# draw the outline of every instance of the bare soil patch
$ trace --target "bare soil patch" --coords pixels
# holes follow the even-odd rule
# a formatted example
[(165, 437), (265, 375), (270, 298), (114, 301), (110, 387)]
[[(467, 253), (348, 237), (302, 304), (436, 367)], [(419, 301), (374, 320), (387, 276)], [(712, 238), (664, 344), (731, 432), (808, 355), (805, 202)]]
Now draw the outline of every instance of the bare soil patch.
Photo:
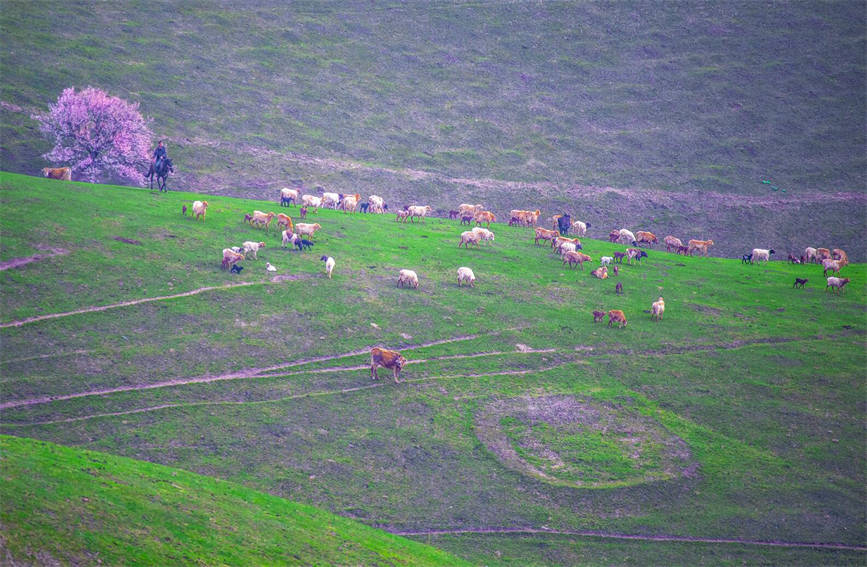
[(44, 253), (40, 253), (25, 257), (14, 258), (1, 262), (0, 263), (0, 271), (15, 268), (34, 262), (46, 259), (55, 256), (68, 254), (70, 251), (60, 248), (46, 248)]

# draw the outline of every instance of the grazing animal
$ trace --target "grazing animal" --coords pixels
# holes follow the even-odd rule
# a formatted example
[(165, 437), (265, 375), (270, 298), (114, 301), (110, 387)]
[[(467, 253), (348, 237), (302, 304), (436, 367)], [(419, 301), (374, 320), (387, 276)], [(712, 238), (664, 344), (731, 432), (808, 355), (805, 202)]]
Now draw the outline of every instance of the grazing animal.
[(600, 264), (604, 266), (610, 265), (613, 260), (614, 259), (610, 256), (604, 256), (600, 258)]
[(627, 263), (631, 264), (631, 260), (635, 259), (639, 264), (642, 257), (648, 257), (647, 253), (643, 250), (640, 250), (636, 248), (628, 248), (626, 253), (627, 259)]
[(623, 244), (634, 246), (638, 246), (635, 235), (630, 231), (626, 229), (620, 229), (619, 234), (619, 241)]
[(270, 225), (272, 221), (276, 214), (272, 212), (265, 213), (254, 209), (251, 224), (258, 226), (263, 227), (266, 231), (270, 229)]
[(555, 229), (559, 231), (561, 235), (565, 236), (568, 232), (572, 224), (570, 215), (564, 213), (564, 214), (556, 217), (556, 225)]
[(300, 210), (300, 217), (301, 219), (305, 219), (307, 215), (308, 211), (308, 207), (305, 205), (306, 206), (302, 206)]
[(339, 193), (331, 192), (324, 192), (322, 196), (322, 207), (327, 208), (336, 209), (341, 201), (341, 196)]
[(514, 224), (520, 224), (524, 226), (532, 226), (536, 224), (541, 213), (542, 212), (538, 209), (534, 211), (516, 210), (510, 210), (510, 217), (516, 220)]
[(370, 195), (368, 199), (369, 207), (369, 211), (372, 213), (377, 213), (382, 214), (388, 208), (384, 201), (382, 197), (377, 195)]
[(303, 252), (304, 249), (310, 249), (315, 243), (311, 241), (300, 237), (294, 243), (298, 250)]
[(573, 221), (571, 227), (572, 231), (579, 236), (586, 236), (587, 229), (591, 228), (591, 224), (580, 221)]
[(399, 276), (397, 282), (398, 287), (408, 286), (412, 287), (416, 289), (419, 287), (419, 282), (417, 274), (412, 270), (404, 269), (400, 269)]
[(474, 205), (463, 203), (458, 206), (458, 211), (460, 215), (469, 215), (473, 216), (480, 211), (484, 210), (484, 206), (482, 204), (478, 204)]
[(702, 252), (706, 257), (708, 254), (708, 248), (714, 244), (713, 240), (700, 240), (690, 239), (688, 243), (687, 255), (694, 255), (694, 252), (697, 251)]
[(469, 283), (470, 287), (474, 287), (474, 283), (476, 279), (474, 273), (470, 268), (466, 267), (459, 267), (457, 271), (457, 280), (460, 288), (463, 284), (465, 282)]
[(285, 248), (287, 247), (287, 244), (294, 244), (300, 237), (289, 230), (285, 230), (281, 232), (282, 236), (282, 247)]
[(606, 314), (606, 313), (602, 311), (595, 310), (592, 312), (594, 320), (594, 323), (601, 322), (603, 321)]
[(823, 275), (826, 277), (829, 271), (833, 273), (839, 274), (841, 267), (841, 263), (836, 260), (826, 259), (822, 261), (823, 271)]
[(508, 226), (515, 226), (513, 225), (521, 224), (521, 222), (519, 218), (514, 216), (511, 216), (509, 222), (508, 221)]
[(471, 225), (473, 221), (474, 215), (469, 214), (465, 214), (461, 216), (460, 220), (460, 224), (463, 225), (464, 224)]
[(817, 252), (816, 256), (817, 258), (817, 262), (820, 262), (825, 259), (831, 259), (831, 253), (829, 249), (825, 248), (817, 248)]
[(682, 245), (677, 248), (676, 253), (677, 254), (688, 255), (689, 251), (689, 247), (687, 246)]
[(560, 235), (556, 230), (551, 230), (540, 227), (534, 227), (535, 236), (534, 243), (538, 246), (539, 240), (554, 241), (552, 240)]
[(619, 274), (619, 269), (617, 265), (613, 266), (613, 276), (618, 276)]
[(748, 263), (752, 263), (752, 253), (750, 253), (742, 255), (742, 263), (746, 264)]
[(684, 245), (681, 240), (671, 235), (667, 235), (664, 239), (666, 246), (666, 251), (671, 252), (669, 251), (676, 250), (680, 247)]
[(418, 218), (420, 222), (424, 222), (424, 218), (433, 211), (432, 206), (423, 206), (413, 205), (408, 207), (407, 211), (409, 212), (409, 218), (412, 223), (414, 223), (414, 218)]
[(834, 292), (839, 292), (843, 290), (844, 286), (850, 282), (850, 278), (840, 278), (831, 276), (827, 278), (826, 292), (830, 289)]
[(575, 251), (565, 251), (562, 256), (564, 265), (567, 261), (571, 269), (576, 262), (583, 271), (583, 263), (586, 262), (592, 261), (591, 257), (581, 252)]
[(614, 262), (623, 264), (622, 263), (623, 258), (626, 257), (626, 253), (620, 252), (614, 252)]
[(271, 262), (266, 262), (266, 270), (270, 272), (275, 272), (277, 271), (276, 267), (271, 264), (269, 263)]
[(493, 232), (485, 228), (479, 227), (474, 227), (471, 231), (477, 233), (480, 237), (480, 241), (487, 241), (492, 244), (495, 239), (495, 236)]
[(760, 249), (756, 248), (752, 250), (752, 254), (751, 263), (769, 262), (770, 258), (770, 255), (774, 254), (776, 250), (770, 249)]
[(452, 220), (457, 219), (459, 215), (459, 211), (455, 210), (450, 210), (449, 213), (449, 219)]
[(369, 202), (367, 203), (362, 203), (360, 204), (360, 208), (361, 212), (366, 214), (367, 213), (369, 212), (369, 206), (370, 206)]
[(195, 216), (196, 220), (198, 220), (200, 216), (203, 222), (204, 221), (206, 212), (208, 205), (208, 201), (197, 201), (199, 200), (193, 202), (192, 207), (192, 211)]
[(817, 249), (814, 247), (806, 247), (805, 250), (804, 255), (807, 261), (812, 263), (816, 263), (818, 261), (817, 256)]
[(222, 260), (221, 269), (226, 269), (241, 260), (245, 259), (245, 255), (228, 248), (222, 250)]
[(360, 194), (353, 194), (351, 195), (345, 195), (341, 201), (340, 206), (345, 213), (351, 212), (355, 212), (358, 206), (360, 199)]
[(491, 223), (496, 221), (495, 215), (489, 211), (480, 211), (474, 215), (473, 221), (479, 226), (486, 223), (489, 229)]
[(301, 199), (302, 205), (317, 208), (322, 207), (322, 197), (312, 196), (314, 195), (304, 194)]
[(621, 295), (623, 292), (623, 287), (621, 282), (618, 282), (615, 287), (615, 292), (617, 295)]
[(322, 255), (320, 260), (325, 262), (325, 270), (328, 277), (330, 280), (332, 277), (332, 272), (335, 266), (335, 260), (331, 256)]
[(599, 279), (608, 279), (608, 271), (606, 266), (602, 266), (591, 271), (591, 275)]
[(620, 231), (618, 230), (614, 230), (609, 233), (608, 238), (609, 242), (610, 242), (614, 243), (619, 241), (620, 237)]
[(399, 375), (402, 368), (407, 363), (406, 359), (398, 352), (377, 347), (371, 348), (371, 364), (370, 368), (371, 378), (375, 380), (378, 379), (377, 367), (381, 366), (387, 369), (392, 369), (395, 383), (399, 383)]
[(841, 266), (846, 266), (849, 262), (848, 257), (845, 251), (838, 248), (836, 248), (831, 251), (832, 259), (839, 261)]
[(242, 245), (243, 249), (243, 253), (246, 258), (251, 251), (255, 260), (257, 258), (258, 249), (266, 247), (265, 242), (261, 242), (245, 241)]
[(278, 227), (282, 226), (291, 231), (293, 230), (293, 224), (292, 220), (289, 216), (282, 213), (278, 213), (277, 216), (278, 223)]
[(243, 221), (244, 223), (248, 223), (252, 225), (253, 216), (250, 214), (245, 214), (244, 217)]
[(300, 193), (300, 191), (295, 189), (285, 188), (281, 188), (281, 206), (289, 206), (290, 203), (293, 203), (297, 205)]
[(405, 223), (410, 214), (408, 210), (401, 210), (396, 213), (396, 222), (401, 221)]
[(647, 231), (638, 231), (635, 233), (637, 245), (646, 244), (652, 247), (656, 243), (658, 242), (658, 238), (652, 233)]
[(184, 205), (182, 205), (182, 215), (185, 216), (187, 211), (187, 207), (184, 203)]
[(794, 282), (793, 287), (794, 288), (798, 287), (803, 288), (806, 283), (808, 283), (808, 279), (804, 278), (800, 278), (796, 277)]
[(801, 260), (797, 257), (790, 253), (788, 255), (788, 261), (793, 264), (801, 264)]
[(651, 310), (651, 320), (662, 321), (665, 309), (665, 304), (663, 298), (659, 297), (657, 301), (652, 303)]
[(474, 244), (478, 247), (482, 236), (478, 233), (470, 230), (461, 233), (460, 237), (459, 248), (463, 245), (466, 249), (470, 243)]
[(46, 167), (41, 170), (42, 177), (50, 179), (71, 181), (72, 168), (68, 167), (64, 167), (52, 168)]
[(566, 240), (562, 240), (555, 239), (556, 243), (554, 247), (555, 252), (560, 254), (561, 256), (567, 252), (575, 252), (578, 248), (576, 244), (570, 241)]
[(240, 274), (243, 269), (244, 269), (243, 266), (240, 266), (236, 264), (233, 264), (230, 269), (230, 273), (235, 273)]
[(621, 310), (610, 310), (608, 313), (608, 326), (611, 327), (613, 323), (617, 323), (621, 329), (627, 325), (627, 321), (624, 312)]
[(316, 232), (323, 227), (318, 223), (296, 223), (295, 228), (300, 236), (309, 236), (311, 240)]

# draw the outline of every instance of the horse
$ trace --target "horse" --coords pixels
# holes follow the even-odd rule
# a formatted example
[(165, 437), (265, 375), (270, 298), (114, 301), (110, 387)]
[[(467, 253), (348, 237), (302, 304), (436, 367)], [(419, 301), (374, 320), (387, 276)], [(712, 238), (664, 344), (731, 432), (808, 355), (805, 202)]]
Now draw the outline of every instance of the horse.
[(157, 177), (157, 183), (159, 191), (168, 191), (166, 184), (166, 182), (169, 172), (174, 172), (171, 159), (165, 158), (159, 161), (156, 168), (152, 163), (145, 177), (149, 181), (151, 191), (153, 188), (154, 177)]

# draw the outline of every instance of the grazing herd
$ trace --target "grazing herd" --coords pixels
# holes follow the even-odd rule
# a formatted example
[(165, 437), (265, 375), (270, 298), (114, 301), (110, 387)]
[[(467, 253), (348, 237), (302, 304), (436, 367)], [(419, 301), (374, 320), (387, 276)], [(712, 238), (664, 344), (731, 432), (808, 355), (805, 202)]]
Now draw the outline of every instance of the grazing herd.
[[(585, 264), (594, 260), (583, 251), (580, 239), (592, 225), (583, 221), (572, 221), (568, 214), (556, 215), (550, 218), (552, 230), (538, 225), (541, 210), (516, 210), (510, 210), (509, 226), (532, 227), (535, 247), (542, 242), (548, 243), (553, 254), (559, 256), (562, 264), (572, 269), (577, 265), (583, 272)], [(296, 189), (283, 188), (280, 192), (279, 206), (301, 206), (300, 212), (302, 219), (319, 208), (330, 208), (348, 213), (359, 211), (372, 214), (383, 214), (389, 209), (383, 198), (373, 194), (362, 204), (360, 195), (325, 192), (320, 196), (305, 194)], [(602, 280), (618, 276), (623, 265), (637, 266), (649, 255), (642, 247), (653, 247), (660, 242), (656, 234), (641, 230), (635, 232), (623, 228), (610, 231), (608, 235), (609, 242), (625, 245), (625, 249), (599, 258), (599, 265), (589, 272), (592, 278)], [(314, 236), (323, 226), (318, 223), (294, 222), (288, 214), (254, 210), (251, 214), (245, 214), (243, 222), (268, 232), (275, 217), (282, 236), (282, 247), (293, 246), (301, 253), (314, 245)], [(497, 217), (482, 205), (460, 204), (456, 210), (449, 211), (449, 218), (474, 227), (460, 233), (458, 248), (481, 247), (481, 242), (492, 246), (496, 237), (490, 227)], [(841, 271), (849, 262), (845, 250), (808, 247), (800, 257), (788, 254), (789, 261), (796, 264), (819, 263), (827, 280), (826, 291), (841, 293), (850, 281), (849, 277), (839, 277)], [(266, 248), (265, 241), (244, 241), (241, 246), (223, 248), (221, 267), (239, 275), (244, 268), (238, 262), (250, 259), (257, 260), (259, 249)], [(377, 367), (393, 370), (395, 382), (399, 382), (399, 372), (408, 361), (398, 352), (376, 347), (371, 350), (371, 378), (378, 379)], [(690, 239), (686, 246), (676, 237), (669, 235), (662, 239), (667, 251), (678, 254), (707, 256), (713, 240)], [(422, 223), (434, 212), (429, 205), (410, 205), (396, 211), (395, 220), (399, 222)], [(608, 318), (608, 327), (627, 328), (627, 317), (622, 309), (592, 311), (594, 324)], [(741, 257), (743, 264), (767, 263), (775, 253), (774, 249), (755, 248)], [(419, 289), (419, 276), (413, 269), (400, 269), (396, 287)], [(457, 287), (475, 287), (476, 275), (470, 267), (462, 266), (457, 269)], [(661, 323), (665, 312), (665, 302), (662, 296), (650, 305), (650, 320)], [(194, 219), (204, 221), (208, 205), (207, 201), (195, 201), (191, 207)], [(331, 279), (336, 263), (332, 256), (321, 255), (327, 278)], [(809, 282), (808, 278), (796, 278), (793, 288), (803, 288)], [(623, 284), (619, 280), (615, 286), (615, 296), (623, 296)], [(272, 264), (266, 262), (266, 269), (272, 272), (277, 270)], [(572, 238), (565, 236), (571, 231), (577, 236)], [(188, 210), (184, 204), (183, 215)]]

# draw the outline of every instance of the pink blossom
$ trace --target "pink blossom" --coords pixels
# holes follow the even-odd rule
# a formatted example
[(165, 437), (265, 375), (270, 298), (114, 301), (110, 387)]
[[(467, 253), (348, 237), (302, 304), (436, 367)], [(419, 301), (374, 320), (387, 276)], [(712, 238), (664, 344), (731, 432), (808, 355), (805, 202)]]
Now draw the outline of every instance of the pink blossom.
[(146, 121), (138, 111), (139, 105), (109, 95), (97, 88), (89, 87), (79, 92), (71, 87), (64, 90), (55, 104), (49, 106), (49, 113), (35, 114), (31, 117), (38, 122), (40, 131), (55, 143), (52, 150), (42, 156), (52, 163), (70, 166), (91, 182), (96, 182), (103, 176), (111, 172), (143, 185), (153, 135)]

